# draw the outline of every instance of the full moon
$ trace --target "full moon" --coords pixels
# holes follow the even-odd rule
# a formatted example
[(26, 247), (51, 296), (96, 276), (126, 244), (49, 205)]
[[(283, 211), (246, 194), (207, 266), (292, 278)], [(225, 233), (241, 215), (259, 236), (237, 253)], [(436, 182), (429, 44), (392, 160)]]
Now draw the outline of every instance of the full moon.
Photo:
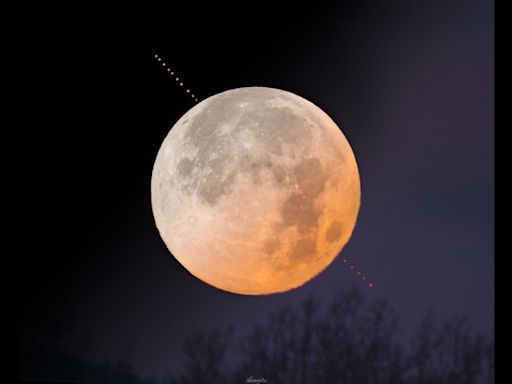
[(356, 159), (346, 138), (333, 120), (316, 105), (290, 92), (266, 87), (247, 87), (225, 91), (202, 101), (187, 112), (172, 128), (162, 144), (154, 164), (151, 183), (152, 208), (157, 228), (169, 251), (192, 275), (217, 288), (237, 294), (257, 295), (282, 292), (301, 286), (322, 272), (336, 257), (349, 240), (354, 228), (360, 204), (360, 180)]

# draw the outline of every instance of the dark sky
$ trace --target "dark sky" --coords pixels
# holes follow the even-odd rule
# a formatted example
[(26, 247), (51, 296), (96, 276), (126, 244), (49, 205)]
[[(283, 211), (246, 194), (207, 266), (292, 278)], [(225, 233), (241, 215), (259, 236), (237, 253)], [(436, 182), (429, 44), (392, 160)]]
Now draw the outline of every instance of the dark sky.
[[(317, 2), (293, 9), (264, 7), (253, 1), (234, 9), (170, 7), (146, 13), (136, 11), (69, 10), (66, 17), (26, 19), (30, 28), (22, 48), (23, 94), (28, 106), (22, 117), (22, 154), (12, 160), (25, 170), (19, 193), (28, 208), (19, 223), (26, 237), (19, 243), (19, 335), (27, 336), (18, 348), (31, 349), (30, 333), (46, 321), (64, 323), (69, 344), (76, 335), (91, 333), (94, 361), (128, 358), (144, 375), (158, 375), (180, 369), (180, 346), (183, 335), (191, 331), (232, 324), (242, 331), (282, 304), (299, 301), (312, 294), (324, 299), (339, 287), (359, 286), (368, 297), (383, 297), (399, 310), (404, 332), (412, 330), (429, 307), (440, 317), (464, 314), (474, 327), (490, 337), (494, 330), (494, 5), (487, 0), (355, 1)], [(172, 258), (160, 238), (153, 221), (150, 202), (150, 181), (153, 162), (164, 136), (193, 103), (153, 60), (153, 53), (161, 54), (201, 99), (231, 88), (256, 85), (286, 89), (316, 103), (338, 123), (350, 142), (358, 160), (362, 184), (362, 204), (356, 229), (343, 253), (373, 280), (375, 288), (367, 289), (338, 257), (326, 271), (303, 287), (287, 293), (261, 297), (240, 296), (217, 290), (194, 278)]]

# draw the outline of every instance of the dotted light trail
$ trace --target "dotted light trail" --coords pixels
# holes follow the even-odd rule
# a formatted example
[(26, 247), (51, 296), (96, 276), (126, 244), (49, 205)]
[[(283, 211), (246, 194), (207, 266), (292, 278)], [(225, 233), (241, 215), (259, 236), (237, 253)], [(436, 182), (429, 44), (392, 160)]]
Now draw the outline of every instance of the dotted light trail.
[[(177, 84), (180, 88), (184, 89), (185, 93), (191, 97), (196, 104), (198, 100), (196, 94), (192, 93), (190, 89), (185, 87), (183, 81), (163, 60), (158, 54), (155, 54), (154, 57), (157, 62), (166, 70), (169, 75), (173, 77)], [(357, 277), (359, 279), (366, 284), (368, 288), (373, 288), (374, 284), (360, 271), (356, 269), (355, 265), (348, 263), (348, 259), (343, 259), (343, 261), (348, 267)]]
[(192, 93), (190, 89), (186, 88), (185, 87), (183, 82), (177, 75), (163, 60), (158, 54), (155, 54), (154, 57), (157, 61), (159, 63), (160, 63), (163, 68), (166, 69), (167, 73), (173, 77), (177, 83), (180, 88), (184, 89), (185, 93), (191, 97), (197, 104), (198, 100), (197, 96), (193, 93)]
[(374, 286), (373, 282), (369, 281), (367, 277), (360, 271), (356, 269), (355, 265), (351, 264), (347, 259), (343, 259), (344, 264), (348, 266), (350, 270), (356, 274), (357, 278), (358, 278), (366, 284), (368, 288), (373, 288)]

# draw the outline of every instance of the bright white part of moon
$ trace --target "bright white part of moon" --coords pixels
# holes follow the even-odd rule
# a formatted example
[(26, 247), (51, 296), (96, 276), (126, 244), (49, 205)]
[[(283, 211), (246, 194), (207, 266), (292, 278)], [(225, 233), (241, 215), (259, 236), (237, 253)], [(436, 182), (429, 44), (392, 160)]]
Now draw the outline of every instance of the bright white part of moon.
[(230, 90), (210, 97), (190, 109), (174, 126), (163, 142), (154, 165), (151, 184), (152, 207), (157, 228), (171, 253), (193, 275), (214, 287), (235, 293), (253, 295), (283, 292), (300, 286), (320, 273), (331, 263), (348, 241), (355, 225), (360, 203), (360, 180), (355, 157), (347, 140), (336, 124), (319, 107), (294, 94), (273, 88), (250, 87)]

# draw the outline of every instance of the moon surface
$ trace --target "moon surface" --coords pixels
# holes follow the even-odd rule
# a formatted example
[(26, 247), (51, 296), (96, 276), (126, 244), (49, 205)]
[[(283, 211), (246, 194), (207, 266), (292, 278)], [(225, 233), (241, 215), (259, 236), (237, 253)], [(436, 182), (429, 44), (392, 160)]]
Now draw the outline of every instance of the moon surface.
[(314, 104), (292, 93), (277, 89), (261, 87), (245, 87), (226, 91), (215, 95), (194, 106), (174, 125), (163, 142), (154, 163), (151, 184), (152, 208), (157, 228), (169, 251), (192, 275), (217, 288), (238, 294), (257, 295), (282, 292), (301, 286), (323, 271), (336, 257), (348, 241), (354, 228), (360, 204), (360, 180), (356, 159), (346, 138), (333, 120)]

